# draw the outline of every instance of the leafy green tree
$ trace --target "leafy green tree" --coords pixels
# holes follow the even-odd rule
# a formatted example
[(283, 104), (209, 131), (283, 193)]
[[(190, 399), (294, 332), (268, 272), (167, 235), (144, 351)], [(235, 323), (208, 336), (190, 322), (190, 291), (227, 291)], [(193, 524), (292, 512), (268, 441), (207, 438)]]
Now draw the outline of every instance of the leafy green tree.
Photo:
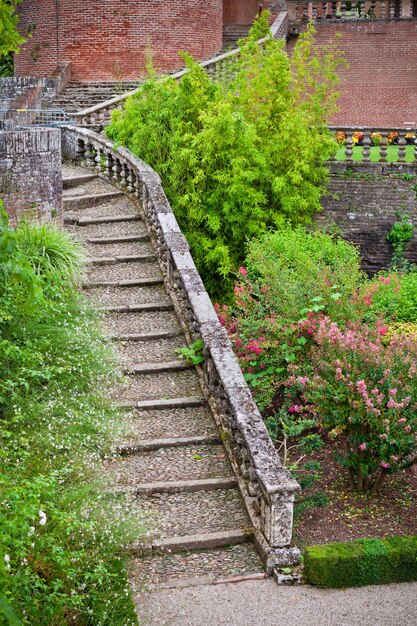
[(283, 49), (283, 44), (270, 38), (261, 46), (256, 41), (268, 31), (266, 12), (256, 23), (248, 39), (241, 41), (241, 53), (230, 73), (230, 79), (215, 83), (191, 57), (183, 54), (189, 73), (180, 81), (152, 76), (139, 93), (127, 101), (124, 112), (116, 111), (106, 135), (126, 146), (157, 170), (180, 225), (189, 242), (198, 268), (212, 297), (224, 297), (232, 285), (232, 278), (244, 258), (246, 241), (285, 223), (307, 223), (320, 207), (320, 197), (324, 190), (328, 174), (323, 162), (335, 151), (335, 144), (326, 126), (326, 121), (335, 110), (337, 75), (336, 71), (342, 60), (336, 43), (319, 50), (314, 45), (314, 27), (301, 35), (291, 60)]
[(0, 57), (8, 53), (17, 51), (19, 46), (24, 42), (24, 38), (19, 33), (17, 29), (18, 18), (15, 12), (16, 6), (22, 0), (0, 0)]

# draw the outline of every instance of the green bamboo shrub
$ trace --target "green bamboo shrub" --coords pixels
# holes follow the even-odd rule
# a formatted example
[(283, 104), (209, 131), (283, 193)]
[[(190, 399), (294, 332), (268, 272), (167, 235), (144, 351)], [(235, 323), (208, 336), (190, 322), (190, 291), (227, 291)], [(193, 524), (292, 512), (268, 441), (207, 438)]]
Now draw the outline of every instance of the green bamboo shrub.
[(267, 13), (258, 21), (248, 39), (242, 42), (240, 59), (236, 60), (230, 80), (216, 84), (190, 56), (183, 55), (189, 72), (179, 81), (151, 76), (140, 92), (128, 100), (123, 112), (116, 111), (107, 130), (108, 137), (124, 145), (158, 171), (168, 197), (182, 229), (189, 242), (198, 268), (210, 293), (216, 297), (225, 297), (232, 285), (232, 277), (244, 258), (246, 241), (284, 223), (307, 223), (320, 207), (319, 201), (327, 179), (327, 171), (323, 164), (336, 147), (326, 127), (326, 121), (335, 109), (337, 77), (336, 70), (342, 61), (336, 44), (318, 52), (314, 44), (314, 30), (312, 26), (301, 36), (291, 60), (280, 42), (270, 39), (261, 47), (256, 42), (267, 26)]

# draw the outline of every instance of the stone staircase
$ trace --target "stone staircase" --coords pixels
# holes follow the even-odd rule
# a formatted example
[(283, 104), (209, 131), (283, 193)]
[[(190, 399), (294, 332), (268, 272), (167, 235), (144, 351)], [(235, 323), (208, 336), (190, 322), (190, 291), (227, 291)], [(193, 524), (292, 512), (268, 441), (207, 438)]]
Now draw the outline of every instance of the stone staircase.
[(221, 53), (223, 53), (238, 47), (238, 41), (243, 38), (247, 37), (252, 24), (244, 25), (234, 24), (231, 24), (223, 26), (223, 40)]
[(48, 102), (45, 106), (46, 108), (61, 109), (68, 113), (73, 113), (88, 108), (131, 90), (135, 89), (140, 83), (140, 81), (122, 81), (120, 82), (70, 82), (61, 94), (51, 102)]
[(203, 396), (197, 368), (189, 365), (175, 354), (175, 350), (186, 345), (185, 336), (164, 282), (147, 229), (137, 205), (119, 190), (86, 169), (64, 164), (64, 219), (67, 230), (85, 243), (90, 260), (85, 286), (86, 293), (99, 306), (106, 309), (105, 328), (115, 341), (125, 373), (124, 382), (115, 392), (115, 399), (126, 411), (129, 433), (118, 457), (107, 464), (117, 488), (135, 498), (140, 512), (139, 525), (145, 515), (151, 536), (145, 549), (139, 542), (133, 549), (135, 554), (130, 571), (130, 580), (139, 607), (141, 593), (146, 589), (226, 582), (233, 578), (266, 578), (253, 542), (253, 531), (213, 418)]

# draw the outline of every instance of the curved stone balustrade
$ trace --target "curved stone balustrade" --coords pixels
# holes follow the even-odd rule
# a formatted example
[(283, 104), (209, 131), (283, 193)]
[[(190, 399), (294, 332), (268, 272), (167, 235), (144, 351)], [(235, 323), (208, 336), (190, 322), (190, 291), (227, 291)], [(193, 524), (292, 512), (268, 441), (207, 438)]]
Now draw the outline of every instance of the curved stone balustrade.
[(371, 164), (387, 164), (394, 169), (406, 165), (415, 169), (417, 165), (417, 131), (414, 127), (414, 123), (410, 123), (410, 127), (402, 129), (361, 127), (357, 128), (349, 127), (330, 127), (343, 152), (343, 156), (337, 154), (333, 161), (338, 161), (350, 166), (354, 163)]
[(269, 573), (276, 567), (298, 563), (299, 550), (291, 545), (294, 495), (300, 486), (283, 466), (235, 358), (226, 331), (222, 328), (191, 256), (187, 242), (180, 229), (163, 189), (159, 176), (147, 165), (124, 148), (115, 148), (114, 144), (90, 130), (78, 127), (63, 127), (62, 132), (63, 157), (82, 162), (136, 198), (143, 209), (148, 227), (155, 241), (160, 264), (180, 319), (190, 342), (200, 339), (204, 341), (204, 359), (202, 379), (204, 393), (211, 407), (238, 481), (239, 487), (254, 527), (257, 547)]
[(289, 22), (331, 20), (363, 20), (378, 19), (382, 20), (409, 19), (417, 16), (417, 8), (413, 0), (364, 0), (317, 2), (306, 1), (288, 0), (287, 3), (289, 18)]

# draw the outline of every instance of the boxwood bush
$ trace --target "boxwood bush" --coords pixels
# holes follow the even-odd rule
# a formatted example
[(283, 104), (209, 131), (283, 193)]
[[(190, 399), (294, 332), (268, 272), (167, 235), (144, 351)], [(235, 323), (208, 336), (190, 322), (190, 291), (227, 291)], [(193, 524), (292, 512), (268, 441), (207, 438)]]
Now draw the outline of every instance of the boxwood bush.
[(304, 574), (306, 581), (311, 584), (324, 588), (340, 588), (413, 581), (417, 579), (417, 536), (396, 537), (382, 539), (370, 538), (344, 543), (335, 543), (324, 545), (309, 546), (305, 550), (304, 561), (305, 565)]

